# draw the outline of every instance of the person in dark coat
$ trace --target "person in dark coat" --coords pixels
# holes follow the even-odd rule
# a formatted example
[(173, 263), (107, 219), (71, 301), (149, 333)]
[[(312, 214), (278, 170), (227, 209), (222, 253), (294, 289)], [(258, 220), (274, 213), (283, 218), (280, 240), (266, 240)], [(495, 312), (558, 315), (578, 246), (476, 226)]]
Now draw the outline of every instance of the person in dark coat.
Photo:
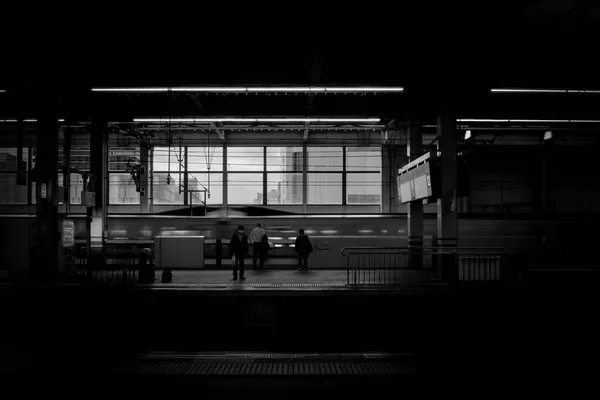
[[(236, 280), (238, 279), (238, 265), (239, 267), (239, 274), (240, 280), (245, 280), (244, 271), (244, 259), (245, 255), (248, 251), (248, 236), (244, 232), (244, 227), (241, 225), (239, 225), (236, 233), (234, 233), (230, 241), (230, 255), (232, 258), (233, 270), (233, 279)], [(236, 261), (233, 261), (234, 256)]]
[(303, 229), (299, 229), (299, 235), (295, 241), (295, 250), (298, 255), (299, 268), (297, 269), (300, 271), (308, 271), (308, 260), (309, 254), (313, 251), (313, 247), (309, 238), (305, 233)]

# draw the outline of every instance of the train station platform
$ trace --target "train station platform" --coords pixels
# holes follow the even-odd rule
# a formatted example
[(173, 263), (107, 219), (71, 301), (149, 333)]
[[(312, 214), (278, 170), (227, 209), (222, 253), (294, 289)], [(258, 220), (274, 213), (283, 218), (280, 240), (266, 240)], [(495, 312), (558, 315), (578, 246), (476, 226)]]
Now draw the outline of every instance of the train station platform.
[[(171, 282), (162, 282), (162, 270), (156, 269), (154, 283), (140, 283), (137, 279), (137, 273), (128, 277), (128, 282), (124, 285), (123, 271), (94, 271), (92, 279), (86, 282), (81, 274), (76, 276), (61, 277), (58, 281), (42, 286), (71, 287), (126, 287), (137, 290), (150, 291), (193, 291), (216, 294), (220, 292), (238, 294), (264, 293), (273, 294), (299, 294), (304, 293), (337, 294), (350, 293), (358, 291), (362, 293), (393, 293), (427, 291), (440, 291), (448, 288), (448, 284), (441, 282), (423, 282), (419, 285), (414, 286), (390, 285), (348, 285), (347, 270), (329, 270), (317, 269), (308, 271), (286, 270), (247, 270), (245, 274), (246, 280), (233, 280), (231, 270), (173, 270)], [(0, 288), (28, 286), (37, 285), (11, 280), (8, 273), (0, 273)]]

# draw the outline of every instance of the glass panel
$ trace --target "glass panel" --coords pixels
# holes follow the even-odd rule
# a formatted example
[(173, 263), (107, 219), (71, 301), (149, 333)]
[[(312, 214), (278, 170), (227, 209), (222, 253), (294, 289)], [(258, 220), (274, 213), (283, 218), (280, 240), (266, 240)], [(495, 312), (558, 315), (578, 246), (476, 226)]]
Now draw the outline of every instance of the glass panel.
[(136, 190), (136, 186), (130, 174), (126, 173), (111, 173), (109, 176), (109, 204), (140, 204), (140, 195)]
[(342, 204), (342, 173), (308, 173), (307, 178), (308, 204)]
[(342, 147), (307, 147), (308, 167), (308, 171), (342, 171), (343, 167), (343, 151)]
[(264, 160), (263, 147), (232, 147), (227, 149), (227, 165), (228, 171), (263, 171), (263, 164)]
[[(71, 151), (71, 168), (75, 168), (80, 170), (89, 171), (90, 169), (90, 158), (91, 158), (89, 146), (72, 146)], [(62, 167), (64, 163), (64, 146), (60, 145), (58, 152), (58, 166)], [(37, 149), (34, 147), (35, 152), (32, 158), (32, 165), (34, 165), (36, 156)]]
[(21, 186), (16, 184), (16, 174), (11, 174), (5, 173), (0, 175), (0, 204), (23, 204), (27, 203), (27, 186)]
[[(210, 184), (208, 181), (208, 174), (196, 173), (190, 173), (188, 179), (188, 186), (190, 190), (195, 190), (206, 189), (210, 191), (210, 194), (206, 192), (206, 200), (207, 204), (223, 204), (223, 190), (222, 173), (210, 173)], [(205, 199), (205, 194), (202, 192), (197, 192), (192, 195), (192, 204), (201, 204)]]
[[(169, 181), (167, 182), (168, 173), (153, 173), (153, 204), (184, 204), (184, 193), (179, 194), (180, 188), (179, 173), (171, 173)], [(183, 173), (181, 177), (183, 180)]]
[(267, 204), (302, 204), (302, 173), (293, 173), (285, 172), (283, 173), (269, 173), (267, 176)]
[(281, 171), (302, 172), (303, 160), (303, 147), (267, 147), (267, 171)]
[(140, 151), (139, 147), (109, 147), (108, 162), (108, 167), (109, 171), (127, 171), (127, 164), (134, 165), (140, 163)]
[(0, 148), (0, 172), (17, 172), (17, 147), (13, 148)]
[(240, 173), (228, 173), (228, 204), (262, 204), (263, 182), (263, 175), (260, 173), (249, 173), (244, 174)]
[(347, 204), (381, 204), (381, 174), (377, 173), (349, 173), (346, 175), (347, 193)]
[(181, 162), (181, 171), (185, 171), (184, 156), (185, 158), (184, 148), (174, 146), (169, 149), (169, 147), (155, 147), (153, 154), (153, 170), (155, 171), (164, 172), (169, 171), (169, 162), (170, 164), (170, 171), (172, 175), (175, 172), (179, 172), (180, 164)]
[(195, 172), (206, 172), (210, 166), (210, 171), (215, 172), (223, 171), (223, 147), (219, 145), (218, 146), (204, 147), (188, 147), (188, 171)]
[(359, 171), (380, 172), (382, 162), (381, 157), (381, 147), (375, 147), (367, 148), (365, 147), (348, 147), (346, 150), (346, 171)]

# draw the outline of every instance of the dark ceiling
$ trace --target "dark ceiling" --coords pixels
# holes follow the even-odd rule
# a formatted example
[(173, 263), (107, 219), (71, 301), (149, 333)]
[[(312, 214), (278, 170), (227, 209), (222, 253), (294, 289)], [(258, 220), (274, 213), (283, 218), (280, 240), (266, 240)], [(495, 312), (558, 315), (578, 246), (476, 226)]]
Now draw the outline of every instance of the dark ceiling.
[[(99, 108), (112, 115), (227, 114), (368, 114), (375, 110), (386, 115), (415, 113), (444, 104), (456, 105), (467, 117), (494, 114), (505, 107), (512, 113), (534, 111), (538, 115), (560, 113), (588, 118), (600, 112), (596, 106), (599, 96), (564, 99), (539, 97), (532, 103), (532, 98), (489, 97), (489, 87), (539, 87), (600, 89), (600, 59), (597, 52), (600, 35), (600, 8), (597, 1), (570, 0), (512, 1), (448, 2), (443, 6), (427, 1), (408, 6), (388, 4), (380, 7), (373, 3), (347, 3), (344, 10), (326, 11), (322, 6), (290, 4), (242, 10), (232, 3), (226, 6), (237, 9), (235, 16), (223, 11), (180, 9), (176, 19), (171, 12), (161, 18), (127, 17), (109, 10), (113, 17), (95, 27), (87, 26), (88, 21), (57, 23), (51, 29), (13, 40), (15, 55), (5, 59), (0, 66), (0, 88), (8, 91), (0, 96), (1, 114), (5, 116), (16, 111), (15, 93), (20, 93), (27, 114), (60, 96), (60, 113), (83, 115)], [(342, 101), (319, 97), (309, 109), (305, 100), (274, 98), (205, 98), (203, 109), (186, 97), (169, 101), (169, 109), (164, 108), (167, 100), (148, 96), (102, 99), (90, 97), (89, 88), (94, 86), (202, 85), (204, 84), (313, 84), (401, 85), (407, 89), (402, 99), (381, 97), (352, 98)]]

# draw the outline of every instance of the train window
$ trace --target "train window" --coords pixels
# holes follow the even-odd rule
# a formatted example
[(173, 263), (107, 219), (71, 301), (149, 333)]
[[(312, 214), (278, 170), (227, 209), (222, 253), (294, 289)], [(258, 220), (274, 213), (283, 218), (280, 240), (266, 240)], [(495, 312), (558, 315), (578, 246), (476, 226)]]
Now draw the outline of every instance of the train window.
[(302, 174), (300, 173), (283, 172), (277, 173), (272, 172), (267, 174), (267, 204), (302, 204), (303, 195)]
[(228, 173), (228, 204), (263, 204), (263, 173)]
[(311, 173), (307, 175), (308, 204), (342, 204), (342, 173)]
[(343, 147), (307, 147), (307, 157), (308, 155), (307, 167), (309, 172), (334, 171), (342, 171), (343, 167)]
[[(222, 173), (210, 173), (210, 181), (208, 180), (209, 174), (203, 173), (190, 173), (188, 176), (188, 188), (191, 190), (207, 189), (206, 198), (206, 204), (223, 204), (223, 177)], [(202, 192), (194, 192), (192, 196), (192, 204), (201, 204), (205, 199), (205, 194)]]
[(208, 147), (204, 147), (188, 147), (188, 171), (195, 172), (205, 172), (209, 170), (212, 172), (219, 172), (223, 170), (223, 146), (212, 146)]
[(381, 196), (382, 186), (380, 173), (347, 173), (346, 178), (347, 178), (346, 182), (347, 190), (346, 194), (347, 198), (347, 204), (381, 204)]
[(264, 171), (264, 147), (227, 147), (227, 167), (228, 171)]
[(346, 147), (346, 171), (350, 171), (381, 172), (382, 164), (382, 156), (380, 147)]
[(276, 171), (299, 172), (303, 171), (303, 147), (267, 147), (267, 171)]

